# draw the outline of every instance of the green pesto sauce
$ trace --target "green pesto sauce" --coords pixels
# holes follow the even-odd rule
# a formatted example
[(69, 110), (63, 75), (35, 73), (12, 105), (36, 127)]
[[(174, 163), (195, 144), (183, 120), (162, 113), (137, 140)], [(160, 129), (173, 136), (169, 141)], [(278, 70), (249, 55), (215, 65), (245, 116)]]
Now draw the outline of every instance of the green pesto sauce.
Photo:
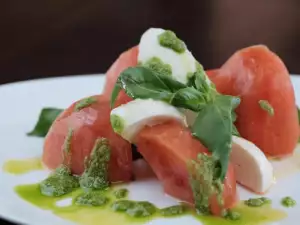
[(225, 213), (224, 218), (228, 220), (236, 221), (241, 219), (241, 214), (238, 212), (230, 210), (229, 210)]
[(290, 197), (286, 197), (284, 198), (283, 198), (281, 202), (283, 206), (288, 207), (294, 207), (296, 205), (296, 201)]
[(165, 217), (170, 217), (182, 215), (186, 212), (188, 208), (183, 205), (174, 205), (176, 206), (172, 206), (160, 209), (159, 211), (160, 215), (164, 216)]
[(126, 198), (128, 194), (128, 190), (124, 188), (116, 190), (113, 194), (114, 194), (115, 198), (119, 199), (124, 198)]
[(89, 106), (97, 102), (97, 99), (94, 97), (87, 97), (89, 98), (85, 98), (81, 100), (77, 103), (76, 103), (75, 107), (75, 111), (80, 111), (80, 110)]
[(38, 170), (42, 170), (43, 168), (40, 158), (31, 158), (29, 159), (11, 160), (5, 162), (3, 166), (3, 171), (13, 174), (18, 175)]
[(261, 198), (251, 198), (245, 201), (244, 202), (245, 205), (252, 207), (260, 207), (267, 204), (271, 204), (271, 200), (269, 198), (263, 197), (259, 197)]
[(108, 176), (108, 165), (110, 158), (110, 149), (109, 144), (107, 139), (103, 138), (98, 138), (95, 142), (95, 144), (92, 150), (90, 157), (85, 159), (85, 168), (84, 172), (80, 178), (79, 181), (81, 188), (91, 190), (95, 190), (93, 189), (100, 190), (105, 189), (109, 187)]
[(116, 201), (112, 204), (111, 209), (116, 212), (122, 212), (126, 214), (131, 217), (136, 218), (150, 217), (156, 213), (157, 209), (152, 203), (144, 201), (139, 201), (123, 200), (120, 200)]
[[(98, 225), (100, 220), (105, 224), (115, 225), (120, 224), (124, 225), (137, 224), (144, 224), (154, 219), (162, 218), (167, 216), (162, 215), (160, 211), (170, 212), (174, 211), (180, 213), (182, 212), (177, 207), (172, 209), (165, 208), (160, 210), (158, 209), (150, 203), (146, 202), (140, 202), (130, 201), (126, 204), (123, 204), (123, 209), (119, 204), (118, 206), (119, 212), (112, 209), (115, 200), (112, 193), (113, 189), (111, 189), (102, 194), (110, 200), (103, 205), (94, 207), (87, 205), (83, 206), (75, 204), (75, 200), (71, 206), (61, 207), (56, 206), (56, 202), (70, 197), (74, 199), (84, 193), (80, 188), (64, 196), (58, 197), (48, 197), (41, 194), (39, 188), (39, 184), (31, 184), (29, 185), (20, 185), (15, 188), (16, 193), (24, 200), (43, 209), (50, 210), (56, 215), (62, 218), (76, 223), (82, 225)], [(235, 215), (240, 214), (240, 219), (235, 221), (231, 219), (227, 219), (210, 216), (198, 216), (193, 210), (186, 206), (183, 213), (179, 215), (175, 213), (174, 216), (185, 215), (189, 215), (200, 221), (204, 225), (254, 225), (252, 224), (261, 225), (278, 221), (286, 217), (286, 213), (272, 208), (270, 204), (258, 208), (245, 206), (244, 204), (239, 204), (233, 209)], [(130, 211), (129, 214), (123, 212), (137, 203), (139, 206)], [(142, 217), (145, 212), (152, 215), (150, 216)], [(125, 200), (116, 200), (120, 202)], [(140, 216), (134, 217), (135, 214)], [(155, 208), (155, 213), (153, 213), (154, 209)]]
[(125, 121), (120, 117), (116, 115), (112, 114), (110, 117), (110, 119), (111, 125), (113, 129), (117, 134), (121, 134), (123, 132), (125, 124)]
[(160, 45), (167, 48), (171, 49), (176, 52), (179, 53), (184, 53), (186, 49), (186, 46), (184, 42), (177, 37), (175, 33), (169, 30), (166, 30), (166, 31), (158, 36), (158, 40)]
[[(64, 141), (63, 148), (63, 154), (64, 156), (68, 156), (70, 157), (71, 152), (71, 141), (73, 134), (74, 130), (73, 132), (73, 129), (69, 129), (66, 137)], [(69, 157), (69, 161), (70, 159)]]
[(216, 194), (219, 204), (222, 205), (223, 203), (222, 195), (223, 191), (223, 185), (220, 179), (215, 178), (218, 173), (219, 169), (217, 165), (217, 161), (213, 157), (203, 154), (199, 154), (197, 160), (191, 160), (188, 164), (188, 166), (190, 185), (194, 194), (195, 206), (197, 213), (204, 215), (209, 215), (210, 213), (209, 200), (210, 196)]
[(171, 76), (172, 74), (172, 69), (170, 65), (168, 64), (163, 63), (161, 59), (157, 57), (153, 57), (147, 61), (143, 64), (143, 66), (148, 68), (159, 74), (164, 75)]
[(270, 116), (274, 116), (274, 109), (270, 103), (266, 100), (261, 100), (260, 99), (259, 104), (261, 108), (262, 109), (266, 111)]
[(70, 170), (67, 166), (63, 165), (59, 167), (51, 174), (51, 175), (40, 183), (40, 190), (43, 195), (47, 196), (58, 197), (66, 194), (72, 192), (75, 188), (79, 187), (79, 182), (78, 177), (72, 175)]
[(89, 191), (90, 192), (85, 192), (79, 195), (74, 199), (74, 203), (77, 205), (88, 206), (102, 206), (106, 205), (109, 201), (109, 199), (103, 192)]

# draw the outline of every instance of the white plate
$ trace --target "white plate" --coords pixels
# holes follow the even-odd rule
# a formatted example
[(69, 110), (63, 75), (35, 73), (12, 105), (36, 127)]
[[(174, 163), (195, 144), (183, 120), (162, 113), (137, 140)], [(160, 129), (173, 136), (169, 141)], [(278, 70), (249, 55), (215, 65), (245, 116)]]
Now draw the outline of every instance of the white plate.
[[(83, 76), (49, 79), (45, 79), (4, 85), (0, 87), (0, 100), (1, 104), (0, 119), (0, 141), (1, 145), (0, 150), (0, 216), (9, 220), (30, 225), (64, 225), (73, 223), (62, 219), (52, 214), (51, 212), (42, 210), (26, 202), (17, 196), (13, 189), (17, 184), (33, 183), (42, 179), (47, 175), (47, 171), (34, 172), (27, 174), (16, 176), (2, 172), (2, 166), (4, 162), (10, 159), (20, 159), (34, 157), (41, 155), (43, 139), (28, 137), (24, 134), (31, 130), (37, 119), (40, 111), (44, 106), (66, 107), (75, 100), (101, 92), (104, 81), (104, 76), (96, 75), (92, 76)], [(281, 198), (288, 195), (293, 197), (299, 204), (300, 202), (300, 169), (299, 172), (280, 180), (271, 190), (268, 195), (274, 202), (273, 206), (286, 211), (289, 215), (285, 220), (272, 224), (289, 225), (294, 225), (299, 224), (300, 214), (300, 204), (297, 207), (287, 209), (282, 207), (279, 202)], [(164, 195), (161, 187), (156, 180), (150, 180), (148, 181), (131, 183), (129, 189), (135, 191), (130, 191), (130, 198), (138, 200), (147, 200), (156, 204), (157, 206), (162, 207), (174, 204), (175, 200)], [(177, 225), (185, 224), (196, 225), (201, 223), (188, 216), (179, 218), (154, 220), (148, 223), (154, 225), (170, 224)], [(300, 103), (300, 77), (292, 77), (298, 104)], [(254, 195), (241, 188), (239, 190), (241, 199), (246, 199)], [(279, 165), (279, 171), (286, 170), (287, 167)]]

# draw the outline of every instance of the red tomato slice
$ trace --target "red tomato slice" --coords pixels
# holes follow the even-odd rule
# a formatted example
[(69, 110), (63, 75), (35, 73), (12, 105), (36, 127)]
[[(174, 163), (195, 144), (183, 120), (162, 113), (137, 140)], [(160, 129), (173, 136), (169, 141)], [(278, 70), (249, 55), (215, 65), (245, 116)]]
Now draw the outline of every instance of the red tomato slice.
[[(173, 196), (182, 200), (193, 204), (193, 194), (188, 179), (187, 162), (192, 159), (195, 159), (199, 153), (208, 153), (205, 147), (197, 140), (193, 138), (189, 130), (178, 123), (172, 122), (167, 123), (144, 128), (139, 134), (136, 139), (138, 150), (149, 164), (158, 178), (163, 184), (165, 192)], [(231, 207), (237, 202), (236, 183), (233, 168), (230, 164), (224, 183), (224, 193), (223, 191), (224, 207), (227, 208)], [(211, 198), (211, 209), (214, 214), (220, 215), (221, 211), (221, 208), (218, 203), (215, 196)]]
[[(294, 92), (288, 72), (284, 64), (277, 55), (276, 55), (267, 48), (263, 46), (253, 46), (236, 52), (221, 68), (218, 72), (210, 77), (216, 85), (218, 91), (222, 93), (241, 97), (241, 103), (236, 111), (238, 115), (236, 125), (242, 137), (253, 142), (265, 153), (269, 155), (278, 157), (292, 154), (294, 150), (299, 136), (298, 125), (298, 120)], [(270, 116), (266, 111), (262, 110), (259, 104), (259, 100), (267, 100), (272, 106), (275, 112), (274, 116)]]
[(69, 128), (73, 128), (73, 135), (71, 139), (71, 158), (72, 172), (76, 174), (81, 174), (84, 170), (84, 160), (86, 156), (89, 156), (92, 149), (97, 138), (103, 137), (108, 139), (111, 147), (111, 158), (109, 166), (109, 178), (111, 182), (126, 181), (130, 181), (132, 174), (132, 160), (131, 145), (114, 132), (110, 124), (110, 111), (111, 111), (108, 99), (101, 95), (94, 97), (97, 98), (97, 102), (77, 112), (74, 112), (75, 103), (73, 104), (60, 115), (53, 124), (46, 137), (44, 145), (43, 158), (43, 162), (48, 168), (53, 169), (57, 168), (63, 161), (62, 154), (62, 147), (68, 132)]
[[(109, 69), (106, 74), (106, 81), (103, 94), (109, 97), (110, 97), (113, 89), (118, 77), (119, 77), (120, 73), (129, 67), (132, 67), (137, 65), (138, 47), (139, 46), (136, 46), (122, 53)], [(121, 105), (122, 104), (126, 103), (131, 100), (131, 98), (127, 96), (123, 90), (122, 90), (119, 95), (118, 97), (118, 101)]]

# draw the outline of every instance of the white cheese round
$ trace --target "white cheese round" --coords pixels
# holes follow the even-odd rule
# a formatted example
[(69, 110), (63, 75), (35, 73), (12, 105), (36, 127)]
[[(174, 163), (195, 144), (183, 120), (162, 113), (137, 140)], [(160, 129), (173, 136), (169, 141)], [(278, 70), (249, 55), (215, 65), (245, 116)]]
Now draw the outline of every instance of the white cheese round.
[(120, 106), (116, 108), (111, 111), (111, 123), (114, 130), (117, 133), (125, 139), (132, 143), (136, 134), (143, 128), (147, 125), (151, 126), (157, 124), (162, 123), (168, 120), (176, 120), (186, 125), (185, 118), (182, 114), (177, 108), (170, 105), (162, 101), (155, 100), (151, 99), (137, 99), (125, 104)]
[(159, 58), (162, 62), (171, 66), (172, 70), (172, 77), (176, 80), (185, 84), (187, 83), (188, 79), (188, 74), (196, 72), (196, 61), (191, 52), (187, 49), (182, 53), (178, 53), (171, 49), (160, 45), (159, 40), (159, 35), (165, 32), (165, 29), (155, 28), (149, 28), (142, 36), (139, 45), (138, 62), (145, 63), (155, 57)]
[(273, 168), (271, 164), (268, 160), (264, 154), (256, 145), (249, 141), (240, 137), (232, 136), (232, 151), (230, 157), (230, 162), (233, 164), (237, 182), (243, 185), (253, 191), (257, 193), (264, 193), (270, 188), (274, 181)]

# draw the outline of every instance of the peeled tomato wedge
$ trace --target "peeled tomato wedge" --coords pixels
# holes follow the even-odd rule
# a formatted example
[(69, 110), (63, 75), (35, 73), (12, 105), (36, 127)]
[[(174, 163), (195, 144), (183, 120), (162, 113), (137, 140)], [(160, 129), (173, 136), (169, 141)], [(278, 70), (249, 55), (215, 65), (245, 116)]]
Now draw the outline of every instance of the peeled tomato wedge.
[(102, 137), (107, 138), (109, 141), (111, 149), (111, 157), (109, 167), (109, 178), (111, 182), (128, 181), (132, 178), (132, 160), (131, 145), (114, 132), (110, 124), (110, 106), (109, 101), (106, 97), (99, 95), (95, 97), (97, 101), (89, 106), (77, 112), (74, 110), (76, 103), (74, 103), (61, 114), (55, 121), (49, 131), (45, 139), (42, 160), (45, 165), (50, 169), (56, 169), (63, 161), (62, 148), (69, 129), (73, 129), (73, 135), (71, 138), (71, 169), (74, 174), (81, 174), (84, 170), (84, 158), (89, 155), (97, 138)]
[[(187, 162), (192, 159), (195, 159), (199, 153), (208, 153), (205, 147), (197, 140), (193, 138), (189, 129), (185, 127), (181, 124), (175, 121), (153, 126), (146, 126), (136, 137), (135, 142), (138, 148), (138, 150), (149, 164), (158, 178), (162, 183), (166, 193), (179, 199), (193, 204), (194, 202), (193, 194), (189, 182), (189, 177), (187, 169)], [(236, 182), (232, 165), (229, 165), (226, 177), (224, 181), (224, 193), (223, 191), (224, 208), (230, 208), (237, 202)], [(220, 215), (221, 209), (215, 196), (212, 196), (210, 200), (211, 204), (211, 209), (214, 214)]]
[[(110, 96), (117, 80), (121, 72), (129, 67), (133, 67), (137, 65), (138, 46), (136, 46), (122, 53), (109, 69), (106, 74), (106, 80), (103, 94), (108, 97), (110, 98)], [(119, 104), (121, 104), (126, 103), (131, 100), (131, 98), (127, 96), (123, 90), (122, 90), (119, 95), (118, 97), (119, 101), (118, 100)]]
[[(237, 51), (232, 57), (230, 57), (227, 61), (214, 75), (209, 77), (215, 84), (218, 91), (222, 93), (241, 97), (241, 103), (236, 110), (237, 114), (236, 126), (242, 137), (252, 142), (256, 145), (267, 155), (279, 157), (292, 154), (295, 148), (299, 135), (298, 120), (294, 92), (288, 72), (284, 64), (277, 55), (272, 52), (265, 46), (254, 46)], [(267, 100), (274, 109), (274, 116), (270, 116), (267, 112), (260, 107), (259, 100)]]
[(111, 115), (110, 117), (112, 126), (115, 132), (122, 136), (126, 140), (132, 142), (136, 134), (147, 125), (149, 126), (157, 124), (162, 123), (169, 120), (176, 120), (181, 123), (185, 124), (185, 118), (177, 108), (166, 103), (165, 102), (151, 99), (137, 99), (127, 103), (115, 108), (111, 111)]

